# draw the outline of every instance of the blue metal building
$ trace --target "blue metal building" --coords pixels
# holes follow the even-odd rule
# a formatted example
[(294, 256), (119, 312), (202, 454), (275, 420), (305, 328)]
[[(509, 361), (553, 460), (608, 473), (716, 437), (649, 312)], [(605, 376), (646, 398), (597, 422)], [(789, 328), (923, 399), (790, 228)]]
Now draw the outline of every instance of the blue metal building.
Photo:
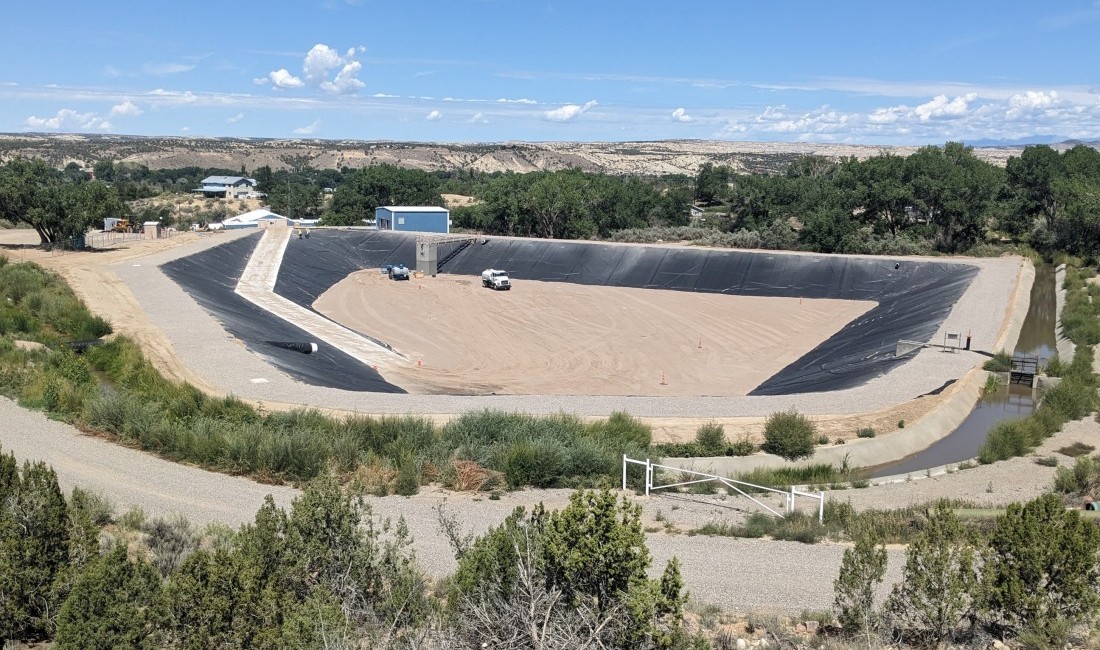
[(420, 232), (449, 233), (450, 224), (449, 211), (444, 208), (432, 206), (384, 206), (376, 208), (375, 223), (378, 230), (386, 230)]

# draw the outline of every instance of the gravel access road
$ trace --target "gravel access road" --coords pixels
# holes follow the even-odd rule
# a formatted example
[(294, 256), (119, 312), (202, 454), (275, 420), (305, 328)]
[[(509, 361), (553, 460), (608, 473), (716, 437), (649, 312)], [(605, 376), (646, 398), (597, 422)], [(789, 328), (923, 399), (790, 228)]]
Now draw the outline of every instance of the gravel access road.
[[(671, 557), (679, 557), (686, 586), (697, 599), (734, 611), (766, 609), (796, 613), (806, 609), (824, 609), (832, 606), (832, 582), (837, 576), (845, 545), (827, 543), (811, 545), (797, 543), (682, 534), (712, 521), (740, 521), (750, 509), (745, 500), (678, 495), (640, 497), (628, 495), (643, 506), (643, 520), (649, 532), (646, 537), (658, 572)], [(267, 493), (286, 508), (300, 491), (290, 487), (269, 485), (172, 462), (95, 437), (0, 397), (0, 445), (21, 460), (40, 460), (53, 465), (66, 492), (77, 486), (107, 495), (119, 513), (137, 506), (153, 517), (183, 513), (196, 525), (220, 521), (234, 527), (251, 520)], [(451, 550), (439, 527), (437, 509), (441, 504), (468, 532), (479, 534), (502, 521), (518, 504), (529, 508), (541, 501), (553, 509), (568, 504), (569, 490), (523, 491), (504, 494), (498, 501), (481, 494), (457, 493), (429, 487), (414, 497), (370, 498), (371, 507), (378, 517), (407, 519), (418, 560), (430, 576), (441, 579), (456, 567)], [(862, 489), (826, 492), (826, 498), (850, 501), (857, 509), (897, 507), (918, 504), (942, 497), (968, 498), (991, 506), (1029, 499), (1049, 489), (1054, 469), (1037, 465), (1033, 456), (937, 476)], [(1100, 425), (1091, 417), (1070, 424), (1036, 451), (1037, 456), (1055, 455), (1064, 465), (1073, 462), (1054, 450), (1075, 441), (1096, 440)], [(891, 547), (888, 585), (900, 579), (904, 550)]]
[[(291, 487), (267, 485), (172, 462), (86, 434), (68, 425), (24, 409), (7, 399), (0, 397), (0, 442), (4, 453), (13, 452), (19, 460), (41, 460), (54, 467), (65, 492), (77, 486), (98, 492), (110, 498), (118, 514), (136, 506), (155, 518), (181, 513), (197, 524), (220, 522), (234, 526), (250, 521), (268, 493), (286, 508), (299, 492)], [(660, 533), (646, 535), (656, 574), (671, 557), (679, 557), (686, 586), (695, 598), (734, 611), (767, 609), (794, 612), (831, 607), (833, 585), (845, 546), (830, 544), (805, 545), (797, 543)], [(480, 533), (503, 520), (517, 505), (530, 507), (541, 501), (551, 508), (562, 508), (568, 501), (568, 490), (526, 491), (505, 494), (500, 500), (428, 488), (415, 497), (370, 498), (374, 515), (388, 518), (405, 517), (414, 538), (413, 546), (419, 563), (432, 578), (442, 578), (455, 569), (454, 555), (439, 528), (437, 507), (454, 516), (467, 532)], [(740, 518), (745, 513), (724, 502), (668, 497), (630, 497), (643, 504), (647, 526), (662, 527), (658, 519), (693, 528), (720, 517)], [(891, 576), (896, 580), (903, 560), (901, 550), (891, 550)]]

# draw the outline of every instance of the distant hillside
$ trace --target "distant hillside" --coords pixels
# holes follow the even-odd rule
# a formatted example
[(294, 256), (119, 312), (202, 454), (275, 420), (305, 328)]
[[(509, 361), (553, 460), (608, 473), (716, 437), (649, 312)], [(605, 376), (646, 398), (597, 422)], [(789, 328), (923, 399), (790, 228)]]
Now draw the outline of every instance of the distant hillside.
[[(73, 161), (84, 167), (103, 159), (144, 164), (150, 168), (210, 167), (253, 170), (265, 165), (280, 169), (308, 166), (316, 168), (354, 168), (383, 163), (427, 170), (462, 170), (523, 172), (571, 168), (631, 175), (694, 174), (703, 163), (725, 164), (744, 172), (781, 172), (795, 157), (812, 154), (835, 158), (853, 156), (861, 159), (885, 152), (907, 155), (917, 148), (817, 143), (774, 143), (686, 140), (624, 143), (579, 143), (565, 142), (460, 144), (340, 140), (160, 137), (102, 135), (0, 134), (0, 161), (19, 155), (42, 158), (61, 168)], [(1021, 144), (984, 146), (975, 150), (976, 156), (1002, 166), (1010, 156), (1020, 154)]]

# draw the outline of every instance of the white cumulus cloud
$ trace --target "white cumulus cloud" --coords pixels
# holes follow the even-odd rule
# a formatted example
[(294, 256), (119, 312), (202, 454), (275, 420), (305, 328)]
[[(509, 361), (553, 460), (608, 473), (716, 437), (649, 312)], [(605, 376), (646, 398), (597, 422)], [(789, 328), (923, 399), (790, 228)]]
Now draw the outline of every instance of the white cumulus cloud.
[(928, 102), (917, 106), (913, 111), (921, 121), (925, 122), (934, 117), (958, 117), (963, 116), (967, 113), (969, 103), (977, 99), (977, 94), (972, 92), (949, 100), (945, 94), (938, 95)]
[(528, 105), (534, 105), (538, 103), (537, 101), (530, 99), (526, 98), (512, 99), (505, 98), (501, 98), (496, 101), (499, 103), (508, 103)]
[(233, 116), (226, 118), (226, 123), (235, 123), (239, 122), (244, 119), (245, 113), (241, 112)]
[(488, 124), (489, 122), (488, 118), (483, 115), (485, 114), (478, 112), (468, 120), (472, 123), (484, 124)]
[(868, 122), (875, 124), (892, 124), (897, 122), (908, 114), (910, 109), (906, 106), (895, 106), (893, 107), (881, 108), (873, 110), (867, 117)]
[(311, 135), (317, 133), (321, 126), (321, 120), (316, 120), (308, 125), (294, 129), (294, 134), (305, 135)]
[[(357, 77), (362, 70), (362, 65), (355, 57), (357, 53), (364, 51), (362, 47), (348, 49), (345, 53), (341, 54), (326, 44), (316, 44), (307, 53), (303, 62), (304, 83), (316, 86), (327, 92), (335, 94), (348, 94), (356, 92), (366, 85)], [(335, 75), (330, 78), (332, 71), (336, 71)], [(305, 84), (299, 83), (295, 87)]]
[(133, 116), (141, 115), (144, 111), (130, 100), (125, 100), (125, 101), (112, 107), (109, 114), (111, 116), (116, 116), (120, 115)]
[(83, 113), (70, 109), (61, 109), (52, 117), (29, 116), (24, 122), (27, 127), (33, 129), (56, 130), (72, 130), (107, 129), (111, 128), (111, 124), (93, 112)]
[(1012, 95), (1008, 100), (1008, 109), (1006, 113), (1006, 118), (1013, 119), (1032, 113), (1034, 111), (1050, 108), (1058, 101), (1058, 92), (1029, 91)]
[(356, 77), (362, 69), (362, 64), (357, 61), (351, 61), (342, 67), (340, 71), (332, 81), (323, 81), (320, 85), (321, 89), (334, 94), (351, 94), (361, 89), (366, 85)]
[(442, 119), (443, 115), (440, 111), (436, 110), (432, 110), (425, 118), (429, 121), (437, 121)]
[(592, 100), (583, 105), (567, 104), (556, 109), (549, 110), (544, 113), (544, 117), (548, 120), (558, 122), (564, 122), (569, 121), (588, 111), (592, 108), (598, 105), (598, 101)]
[(304, 82), (300, 78), (296, 77), (284, 68), (269, 73), (269, 78), (272, 84), (277, 88), (296, 88), (304, 86)]
[(679, 107), (681, 108), (677, 108), (673, 111), (671, 116), (674, 121), (686, 123), (687, 122), (691, 122), (693, 118), (687, 114), (685, 108)]

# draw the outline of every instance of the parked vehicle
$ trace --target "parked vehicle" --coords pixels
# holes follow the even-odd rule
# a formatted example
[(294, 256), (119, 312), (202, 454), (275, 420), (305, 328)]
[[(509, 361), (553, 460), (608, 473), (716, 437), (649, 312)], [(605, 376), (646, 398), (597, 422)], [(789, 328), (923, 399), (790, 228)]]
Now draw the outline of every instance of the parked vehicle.
[(505, 270), (486, 269), (482, 274), (483, 286), (489, 288), (496, 290), (510, 290), (511, 287), (510, 280)]
[(410, 274), (409, 269), (402, 264), (388, 267), (388, 275), (391, 280), (410, 280)]

